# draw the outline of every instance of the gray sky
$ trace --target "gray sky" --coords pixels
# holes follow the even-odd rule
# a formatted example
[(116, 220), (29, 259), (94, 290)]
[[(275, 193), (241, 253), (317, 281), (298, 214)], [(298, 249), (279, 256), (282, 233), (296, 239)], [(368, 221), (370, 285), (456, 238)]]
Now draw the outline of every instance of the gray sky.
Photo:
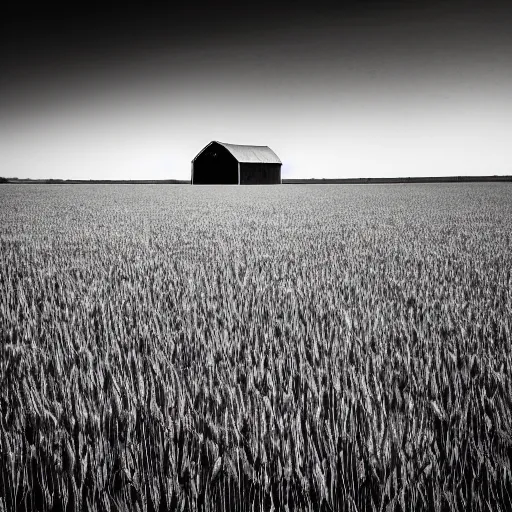
[[(252, 23), (243, 24), (243, 12), (237, 12), (217, 30), (204, 30), (201, 37), (193, 37), (193, 15), (184, 17), (184, 28), (174, 37), (165, 36), (165, 25), (150, 29), (131, 39), (124, 33), (102, 46), (104, 30), (98, 29), (73, 45), (65, 38), (51, 40), (42, 31), (18, 51), (13, 49), (6, 60), (6, 72), (0, 80), (0, 175), (36, 178), (116, 179), (189, 179), (191, 159), (211, 140), (269, 146), (282, 158), (284, 178), (473, 175), (512, 174), (512, 38), (509, 12), (499, 5), (470, 3), (470, 9), (447, 3), (412, 6), (397, 3), (387, 10), (369, 2), (362, 8), (294, 12), (283, 6), (274, 20), (254, 17)], [(34, 50), (42, 44), (42, 57)], [(96, 45), (87, 45), (93, 36)]]

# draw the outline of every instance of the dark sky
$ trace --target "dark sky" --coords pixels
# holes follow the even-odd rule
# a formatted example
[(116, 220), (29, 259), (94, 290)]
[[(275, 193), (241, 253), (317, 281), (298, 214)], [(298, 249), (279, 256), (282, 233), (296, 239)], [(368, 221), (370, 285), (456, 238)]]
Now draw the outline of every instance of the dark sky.
[(168, 4), (75, 3), (7, 4), (0, 17), (0, 174), (20, 177), (107, 178), (188, 178), (191, 158), (210, 141), (270, 145), (284, 161), (283, 174), (289, 177), (317, 177), (479, 174), (512, 174), (510, 141), (512, 132), (512, 8), (492, 0), (488, 2), (384, 2), (292, 3), (190, 2), (178, 7)]

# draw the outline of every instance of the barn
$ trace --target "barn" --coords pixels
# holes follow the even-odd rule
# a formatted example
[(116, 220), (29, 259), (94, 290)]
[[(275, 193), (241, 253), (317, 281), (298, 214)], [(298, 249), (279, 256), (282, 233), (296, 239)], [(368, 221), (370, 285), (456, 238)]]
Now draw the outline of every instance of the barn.
[(241, 185), (260, 184), (281, 184), (281, 161), (275, 153), (267, 146), (238, 145), (216, 141), (212, 141), (196, 155), (192, 161), (191, 170), (191, 184), (237, 184)]

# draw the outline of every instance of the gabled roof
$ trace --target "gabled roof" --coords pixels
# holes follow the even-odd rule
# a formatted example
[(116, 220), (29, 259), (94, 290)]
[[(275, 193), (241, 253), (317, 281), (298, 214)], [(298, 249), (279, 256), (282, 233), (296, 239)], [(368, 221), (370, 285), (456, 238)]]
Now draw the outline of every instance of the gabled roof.
[(221, 145), (227, 149), (236, 159), (239, 163), (267, 163), (282, 164), (281, 160), (278, 157), (268, 146), (239, 145), (220, 142), (218, 141), (212, 141), (196, 155), (193, 161), (209, 146), (214, 143)]

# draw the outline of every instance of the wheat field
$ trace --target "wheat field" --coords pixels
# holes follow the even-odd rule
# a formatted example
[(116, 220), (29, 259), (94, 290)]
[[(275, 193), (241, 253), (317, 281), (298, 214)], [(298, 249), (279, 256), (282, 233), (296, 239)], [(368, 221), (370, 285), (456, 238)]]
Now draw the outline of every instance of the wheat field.
[(512, 184), (416, 184), (412, 185), (291, 185), (254, 187), (126, 185), (0, 185), (0, 511), (271, 511), (399, 511), (510, 510), (512, 506)]

